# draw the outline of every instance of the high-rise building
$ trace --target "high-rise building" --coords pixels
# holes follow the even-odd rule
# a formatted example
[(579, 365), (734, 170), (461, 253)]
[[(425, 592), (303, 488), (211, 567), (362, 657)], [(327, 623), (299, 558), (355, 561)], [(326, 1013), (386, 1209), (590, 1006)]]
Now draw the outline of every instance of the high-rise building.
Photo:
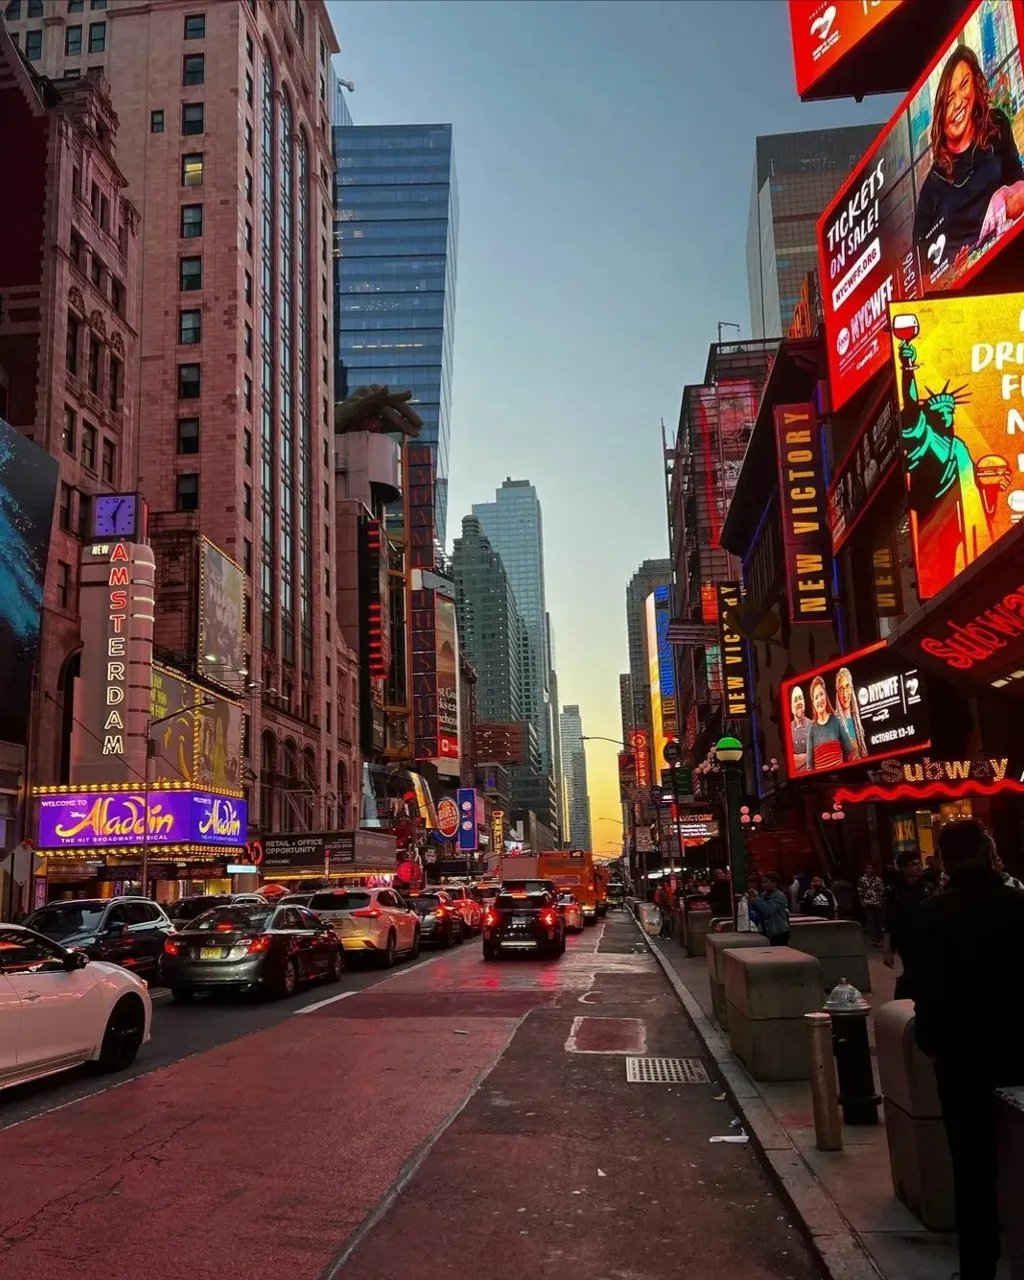
[(807, 274), (815, 270), (817, 261), (816, 221), (877, 136), (881, 125), (859, 125), (757, 137), (752, 192), (748, 218), (747, 267), (751, 317), (751, 333), (754, 338), (784, 337), (799, 301), (801, 288)]
[(549, 689), (550, 718), (552, 737), (552, 763), (553, 775), (556, 781), (556, 802), (555, 827), (560, 832), (564, 830), (566, 812), (565, 805), (563, 779), (563, 756), (558, 709), (559, 704), (557, 671), (556, 666), (553, 629), (550, 614), (545, 614), (548, 651), (549, 669), (548, 677)]
[[(37, 68), (53, 79), (103, 71), (119, 122), (118, 159), (140, 214), (139, 331), (138, 481), (162, 533), (203, 533), (244, 567), (249, 650), (235, 680), (264, 689), (251, 703), (249, 755), (259, 758), (263, 779), (250, 820), (272, 830), (285, 807), (280, 792), (290, 786), (313, 788), (317, 823), (353, 820), (334, 807), (331, 757), (349, 714), (324, 677), (347, 652), (333, 619), (333, 346), (330, 56), (339, 48), (324, 0), (196, 4), (183, 0), (141, 5), (132, 0), (110, 0), (104, 5), (47, 4), (43, 22), (35, 5), (7, 6), (8, 24)], [(117, 254), (109, 250), (102, 266), (112, 270)], [(92, 192), (81, 192), (87, 212)]]
[(564, 837), (570, 847), (591, 850), (592, 846), (590, 803), (587, 781), (587, 769), (581, 716), (579, 705), (568, 705), (563, 708), (560, 718), (560, 726), (564, 764), (564, 782), (567, 806), (567, 820), (568, 830)]
[(462, 536), (454, 541), (452, 564), (456, 593), (457, 620), (461, 651), (477, 671), (476, 703), (478, 719), (484, 722), (514, 722), (523, 719), (522, 685), (520, 669), (523, 631), (514, 595), (501, 558), (483, 533), (477, 516), (465, 516), (462, 523)]
[(383, 384), (396, 391), (409, 390), (424, 425), (417, 442), (432, 446), (435, 474), (435, 533), (441, 549), (445, 548), (458, 227), (458, 204), (451, 125), (341, 125), (332, 130), (336, 172), (334, 182), (334, 283), (338, 324), (334, 359), (337, 400), (342, 400), (362, 385)]
[[(646, 598), (659, 586), (670, 584), (672, 579), (671, 566), (669, 559), (650, 559), (643, 562), (633, 575), (626, 589), (626, 618), (630, 672), (629, 677), (632, 712), (629, 728), (646, 729), (650, 741), (651, 721), (651, 687), (646, 622)], [(628, 733), (624, 731), (623, 740), (628, 744)], [(622, 688), (620, 676), (620, 697)]]
[(634, 728), (633, 715), (632, 684), (631, 676), (628, 672), (619, 675), (621, 734), (623, 743), (628, 746), (630, 739), (630, 731)]

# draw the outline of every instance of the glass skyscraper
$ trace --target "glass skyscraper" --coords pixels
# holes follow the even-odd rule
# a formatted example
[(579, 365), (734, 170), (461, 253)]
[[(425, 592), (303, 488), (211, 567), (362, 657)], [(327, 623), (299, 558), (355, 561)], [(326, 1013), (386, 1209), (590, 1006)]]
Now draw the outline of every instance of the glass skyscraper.
[(333, 141), (336, 166), (334, 241), (336, 326), (335, 398), (342, 400), (361, 385), (384, 384), (396, 391), (412, 390), (414, 407), (425, 422), (419, 439), (433, 447), (436, 478), (436, 533), (441, 546), (445, 546), (458, 225), (458, 205), (451, 125), (334, 126)]

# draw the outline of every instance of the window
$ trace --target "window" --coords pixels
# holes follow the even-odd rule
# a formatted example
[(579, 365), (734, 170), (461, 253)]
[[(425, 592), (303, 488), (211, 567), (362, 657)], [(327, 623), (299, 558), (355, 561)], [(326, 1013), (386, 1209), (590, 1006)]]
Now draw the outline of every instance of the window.
[(111, 302), (117, 314), (124, 316), (124, 301), (125, 297), (123, 284), (115, 277), (111, 277)]
[(194, 399), (200, 397), (201, 389), (201, 366), (197, 363), (178, 365), (178, 399)]
[(76, 56), (81, 54), (82, 50), (82, 41), (83, 29), (81, 25), (67, 26), (65, 32), (65, 56)]
[(250, 307), (252, 306), (253, 282), (251, 273), (247, 270), (244, 279), (244, 296), (246, 304)]
[(254, 83), (252, 75), (246, 71), (245, 80), (245, 96), (247, 104), (252, 108), (254, 101)]
[(76, 411), (68, 406), (65, 406), (64, 417), (64, 426), (62, 436), (62, 444), (65, 451), (74, 454), (76, 445), (77, 425)]
[(253, 229), (251, 221), (247, 219), (245, 223), (245, 248), (248, 255), (252, 256), (253, 238)]
[(203, 233), (203, 206), (199, 204), (181, 206), (181, 217), (180, 232), (181, 238), (200, 238)]
[(70, 531), (72, 514), (72, 490), (70, 486), (62, 483), (60, 487), (59, 504), (59, 526), (61, 530)]
[(253, 156), (253, 148), (254, 138), (252, 125), (248, 122), (245, 123), (245, 143), (246, 151), (249, 156)]
[(252, 360), (253, 340), (253, 333), (252, 326), (247, 322), (244, 323), (244, 351), (247, 358)]
[(89, 53), (105, 52), (106, 22), (95, 22), (89, 24), (88, 47)]
[(57, 584), (58, 602), (62, 608), (68, 608), (70, 603), (71, 569), (70, 565), (58, 560)]
[(161, 110), (152, 110), (150, 120), (150, 133), (162, 133), (164, 130), (164, 112)]
[(116, 447), (113, 442), (104, 438), (102, 442), (101, 455), (101, 479), (112, 486), (115, 482)]
[(246, 51), (248, 60), (252, 62), (254, 58), (254, 44), (251, 36), (247, 32), (246, 39)]
[(202, 324), (201, 309), (197, 308), (184, 309), (179, 312), (179, 343), (183, 345), (198, 344), (201, 340), (201, 332)]
[(248, 484), (243, 485), (243, 515), (246, 520), (252, 521), (252, 487)]
[(95, 471), (96, 461), (97, 429), (92, 424), (85, 422), (82, 430), (81, 461), (90, 470)]
[(191, 14), (184, 17), (184, 39), (188, 40), (193, 39), (204, 39), (206, 32), (206, 19), (205, 14)]
[(80, 197), (82, 188), (81, 183), (81, 171), (76, 165), (72, 172), (72, 193), (74, 197)]
[(198, 454), (200, 446), (200, 423), (197, 417), (177, 419), (177, 454)]
[(78, 500), (78, 517), (77, 536), (84, 541), (91, 536), (92, 513), (93, 509), (93, 498), (88, 494), (79, 491)]
[(200, 103), (182, 104), (182, 123), (181, 127), (183, 136), (197, 135), (204, 133), (204, 105)]
[(21, 0), (9, 0), (4, 10), (4, 17), (9, 21), (15, 21), (21, 18)]
[(101, 344), (95, 335), (90, 334), (89, 341), (88, 364), (88, 373), (87, 377), (89, 390), (98, 395), (100, 391), (100, 356)]
[(252, 173), (246, 169), (244, 183), (246, 202), (252, 207), (253, 199), (253, 180)]
[(43, 16), (43, 0), (27, 0), (27, 17), (30, 18)]
[(243, 567), (246, 574), (251, 576), (252, 566), (252, 542), (248, 539), (244, 539), (243, 544)]
[(330, 510), (330, 496), (329, 483), (325, 480), (323, 483), (323, 503), (325, 510)]
[(63, 953), (48, 939), (16, 930), (4, 928), (0, 932), (0, 974), (23, 975), (43, 973), (58, 974), (64, 971)]
[(245, 429), (243, 433), (243, 456), (245, 464), (251, 467), (252, 461), (252, 434), (249, 429)]
[(182, 72), (182, 84), (188, 86), (203, 85), (205, 81), (205, 54), (199, 53), (197, 54), (188, 54), (183, 57)]
[(196, 472), (179, 475), (176, 479), (176, 510), (181, 511), (194, 511), (199, 509), (199, 476)]
[(99, 221), (100, 225), (103, 230), (109, 230), (109, 214), (110, 210), (109, 201), (106, 196), (101, 196), (100, 203), (100, 208)]
[(71, 375), (76, 375), (78, 371), (79, 331), (80, 322), (77, 316), (69, 311), (66, 344), (66, 369)]
[(246, 410), (251, 413), (252, 409), (252, 380), (248, 375), (244, 375), (243, 382), (243, 397)]
[(111, 355), (109, 363), (109, 374), (108, 401), (110, 410), (115, 413), (120, 410), (123, 392), (123, 366), (120, 360)]
[(67, 0), (67, 10), (69, 13), (82, 12), (84, 9), (84, 0)]
[(73, 231), (70, 233), (69, 248), (69, 255), (74, 265), (82, 266), (82, 256), (83, 242), (77, 233)]
[(329, 701), (325, 703), (325, 728), (328, 733), (332, 732), (332, 705)]
[(202, 258), (198, 256), (192, 257), (181, 257), (180, 262), (180, 291), (195, 291), (202, 288)]
[(186, 186), (197, 186), (203, 183), (204, 153), (190, 153), (182, 156), (181, 169), (181, 185)]
[(107, 9), (107, 0), (91, 0), (90, 5), (90, 9), (94, 11), (103, 10)]
[(31, 61), (38, 61), (42, 59), (43, 43), (43, 34), (42, 30), (34, 30), (25, 32), (25, 54), (27, 59)]
[(90, 276), (94, 286), (102, 292), (103, 283), (104, 265), (102, 261), (94, 254), (92, 255)]

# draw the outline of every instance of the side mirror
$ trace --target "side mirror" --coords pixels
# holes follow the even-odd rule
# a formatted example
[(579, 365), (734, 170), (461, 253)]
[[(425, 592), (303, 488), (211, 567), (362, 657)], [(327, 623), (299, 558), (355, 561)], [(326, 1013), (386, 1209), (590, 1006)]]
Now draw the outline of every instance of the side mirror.
[(70, 950), (64, 960), (64, 965), (65, 971), (70, 972), (84, 969), (88, 963), (88, 957), (83, 951), (77, 950)]

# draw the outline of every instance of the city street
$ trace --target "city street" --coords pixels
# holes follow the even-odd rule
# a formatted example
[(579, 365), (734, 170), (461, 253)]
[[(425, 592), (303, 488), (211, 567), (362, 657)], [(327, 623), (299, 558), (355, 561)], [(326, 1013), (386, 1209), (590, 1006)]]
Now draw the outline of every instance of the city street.
[(631, 919), (614, 918), (574, 939), (557, 963), (516, 957), (488, 965), (475, 942), (391, 974), (347, 974), (343, 990), (317, 988), (288, 1004), (179, 1008), (157, 999), (153, 1043), (142, 1051), (134, 1079), (96, 1078), (37, 1088), (0, 1101), (0, 1161), (6, 1187), (0, 1214), (0, 1271), (31, 1280), (123, 1274), (162, 1276), (345, 1277), (378, 1280), (401, 1273), (422, 1280), (470, 1271), (496, 1279), (522, 1274), (667, 1280), (680, 1274), (811, 1279), (816, 1267), (749, 1147), (708, 1141), (729, 1134), (733, 1113), (714, 1083), (626, 1083), (625, 1055), (685, 1058), (700, 1071), (699, 1044)]

